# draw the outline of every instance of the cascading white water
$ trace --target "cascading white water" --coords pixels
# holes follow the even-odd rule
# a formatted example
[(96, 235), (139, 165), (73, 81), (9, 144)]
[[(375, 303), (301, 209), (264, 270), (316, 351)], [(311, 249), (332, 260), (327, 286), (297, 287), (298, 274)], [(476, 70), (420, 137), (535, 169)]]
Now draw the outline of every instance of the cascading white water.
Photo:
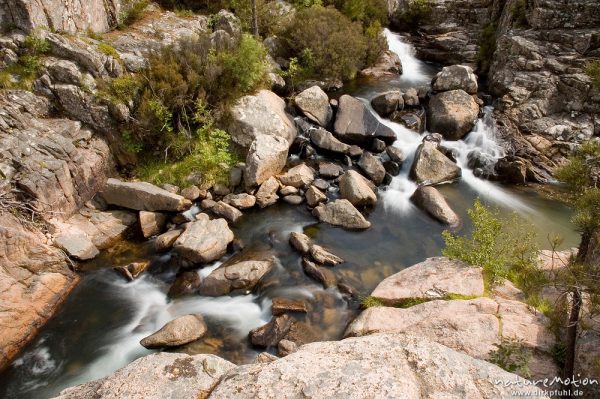
[[(516, 197), (492, 182), (476, 177), (468, 166), (468, 154), (475, 150), (494, 162), (505, 155), (501, 146), (496, 142), (493, 127), (492, 107), (485, 107), (483, 117), (479, 119), (473, 131), (467, 135), (464, 140), (442, 142), (444, 146), (455, 150), (458, 155), (457, 162), (462, 170), (462, 180), (483, 197), (490, 200), (512, 208), (524, 211), (532, 210)], [(415, 156), (415, 152), (426, 132), (422, 135), (408, 129), (402, 125), (379, 117), (376, 112), (372, 112), (379, 118), (380, 122), (393, 129), (398, 138), (394, 145), (402, 151), (406, 157), (401, 173), (393, 178), (391, 183), (383, 195), (385, 208), (404, 214), (413, 207), (409, 199), (418, 186), (409, 179), (409, 171)], [(412, 45), (404, 41), (402, 37), (386, 29), (385, 34), (391, 51), (395, 52), (400, 57), (403, 67), (402, 80), (415, 85), (429, 84), (433, 75), (424, 63), (415, 57), (415, 50)]]

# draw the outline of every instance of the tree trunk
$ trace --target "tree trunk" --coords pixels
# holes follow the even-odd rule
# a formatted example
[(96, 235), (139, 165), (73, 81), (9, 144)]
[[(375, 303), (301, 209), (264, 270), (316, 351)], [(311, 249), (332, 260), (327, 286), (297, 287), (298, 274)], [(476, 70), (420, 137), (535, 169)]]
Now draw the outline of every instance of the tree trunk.
[[(572, 291), (572, 300), (569, 318), (569, 322), (567, 326), (566, 349), (565, 365), (563, 371), (563, 378), (567, 378), (571, 379), (574, 375), (575, 362), (577, 338), (578, 327), (582, 302), (582, 297), (578, 288), (574, 288)], [(564, 388), (571, 391), (572, 385)], [(572, 397), (570, 393), (567, 397)]]
[(256, 0), (252, 0), (252, 27), (254, 36), (257, 37), (259, 36), (258, 22), (257, 9)]

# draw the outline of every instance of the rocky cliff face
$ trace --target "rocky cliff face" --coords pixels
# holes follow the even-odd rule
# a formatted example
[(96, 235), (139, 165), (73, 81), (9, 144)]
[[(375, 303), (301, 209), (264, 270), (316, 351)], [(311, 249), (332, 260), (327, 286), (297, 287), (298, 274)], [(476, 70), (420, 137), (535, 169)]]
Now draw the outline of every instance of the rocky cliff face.
[(4, 31), (16, 28), (29, 32), (39, 28), (45, 28), (55, 31), (73, 33), (85, 31), (89, 29), (95, 32), (105, 32), (117, 25), (120, 8), (120, 0), (71, 0), (67, 1), (61, 0), (0, 0), (0, 30)]
[[(485, 73), (488, 68), (488, 89), (499, 99), (495, 113), (499, 135), (505, 142), (513, 164), (523, 165), (527, 180), (543, 182), (548, 180), (556, 167), (562, 164), (577, 144), (600, 134), (600, 90), (593, 87), (591, 79), (585, 72), (586, 64), (600, 56), (600, 3), (594, 0), (577, 0), (566, 2), (555, 0), (431, 0), (429, 18), (412, 37), (421, 58), (445, 64), (460, 63), (479, 66), (479, 74)], [(398, 15), (407, 5), (401, 1), (392, 15)]]

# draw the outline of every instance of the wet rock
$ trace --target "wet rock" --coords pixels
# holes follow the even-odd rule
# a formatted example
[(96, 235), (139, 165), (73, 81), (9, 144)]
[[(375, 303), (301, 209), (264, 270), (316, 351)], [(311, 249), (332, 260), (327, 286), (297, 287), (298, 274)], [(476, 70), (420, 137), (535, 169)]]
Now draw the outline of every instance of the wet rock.
[(418, 148), (415, 155), (415, 159), (411, 168), (410, 177), (420, 184), (424, 184), (433, 185), (454, 180), (460, 177), (462, 173), (460, 168), (448, 158), (443, 153), (439, 151), (437, 143), (430, 141), (424, 141)]
[(284, 202), (285, 202), (291, 205), (300, 205), (303, 201), (304, 203), (304, 199), (302, 196), (298, 195), (289, 195), (284, 197), (283, 198)]
[(279, 316), (286, 313), (307, 313), (308, 311), (306, 303), (304, 300), (297, 299), (293, 299), (282, 297), (276, 297), (272, 299), (272, 314), (275, 316)]
[(337, 280), (334, 273), (330, 270), (321, 266), (319, 266), (311, 261), (303, 257), (302, 263), (303, 269), (306, 275), (322, 284), (325, 289), (335, 287), (337, 283)]
[(351, 158), (356, 158), (362, 155), (364, 151), (363, 150), (363, 149), (356, 145), (351, 145), (350, 147), (347, 155)]
[(507, 156), (498, 160), (495, 166), (495, 171), (500, 181), (512, 184), (525, 184), (527, 180), (527, 169), (528, 165), (527, 161), (521, 158), (513, 156)]
[(227, 263), (219, 267), (209, 274), (201, 283), (199, 290), (201, 295), (212, 296), (219, 296), (228, 294), (233, 291), (238, 290), (250, 290), (255, 287), (258, 283), (273, 267), (273, 259), (267, 260), (248, 260), (235, 263)]
[(306, 234), (295, 232), (291, 232), (289, 241), (292, 247), (296, 250), (302, 254), (307, 254), (309, 251), (312, 244), (311, 240)]
[(142, 262), (134, 262), (128, 265), (114, 268), (115, 271), (120, 274), (124, 277), (129, 281), (133, 281), (142, 273), (147, 269), (150, 264), (150, 261), (144, 261)]
[(305, 194), (308, 206), (313, 207), (317, 206), (320, 202), (325, 202), (327, 199), (326, 195), (313, 185), (312, 184)]
[(432, 80), (432, 90), (438, 92), (456, 90), (462, 90), (469, 94), (476, 94), (478, 89), (477, 78), (471, 67), (462, 65), (451, 65), (443, 68)]
[(343, 172), (343, 168), (336, 164), (329, 162), (320, 162), (319, 165), (319, 173), (321, 177), (328, 179), (333, 179), (339, 177)]
[(404, 107), (404, 103), (402, 91), (396, 90), (391, 91), (385, 92), (377, 95), (371, 100), (371, 104), (373, 108), (379, 115), (383, 117), (387, 117), (394, 112), (398, 110), (402, 110)]
[(288, 153), (288, 143), (283, 139), (279, 137), (274, 137), (266, 135), (259, 135), (252, 143), (248, 152), (246, 160), (245, 181), (246, 186), (249, 187), (260, 185), (271, 177), (280, 173), (286, 164)]
[(306, 165), (307, 164), (302, 163), (290, 169), (283, 175), (278, 176), (279, 180), (283, 185), (290, 186), (298, 188), (302, 188), (307, 186), (311, 184), (315, 177), (315, 173), (313, 169)]
[(405, 107), (416, 107), (420, 105), (420, 99), (419, 101), (418, 91), (414, 88), (408, 88), (403, 95), (403, 99)]
[(164, 229), (167, 221), (167, 215), (157, 212), (139, 211), (139, 220), (142, 233), (145, 239), (158, 234)]
[(441, 398), (462, 397), (487, 399), (510, 397), (514, 391), (514, 386), (507, 387), (492, 381), (514, 381), (519, 384), (519, 390), (533, 396), (544, 396), (544, 391), (530, 385), (523, 379), (487, 362), (473, 358), (421, 337), (399, 334), (379, 334), (371, 336), (303, 345), (298, 351), (271, 363), (249, 365), (232, 370), (211, 393), (211, 398), (269, 398), (276, 392), (292, 397), (312, 396), (317, 397), (371, 398), (402, 396), (406, 398)]
[(280, 189), (279, 193), (284, 196), (290, 195), (294, 195), (299, 193), (299, 192), (298, 188), (291, 186), (285, 186)]
[(279, 190), (280, 186), (279, 181), (275, 177), (271, 177), (263, 183), (260, 187), (256, 193), (256, 201), (260, 208), (264, 208), (271, 205), (275, 204), (280, 197), (276, 194)]
[(374, 139), (370, 148), (371, 151), (378, 154), (384, 152), (386, 148), (386, 143), (381, 140), (377, 139)]
[(233, 142), (241, 146), (246, 148), (250, 147), (253, 141), (264, 135), (275, 138), (282, 139), (286, 144), (286, 151), (297, 135), (296, 127), (292, 118), (285, 111), (285, 101), (272, 92), (265, 90), (261, 90), (255, 95), (251, 95), (245, 96), (238, 100), (231, 110), (231, 121), (228, 131), (231, 135)]
[(374, 184), (378, 186), (383, 182), (385, 175), (385, 169), (382, 163), (379, 159), (368, 152), (364, 152), (357, 164), (361, 169), (371, 180)]
[(201, 197), (201, 190), (196, 186), (190, 186), (185, 188), (181, 191), (181, 195), (185, 198), (191, 201), (195, 201)]
[(352, 205), (359, 206), (373, 206), (377, 201), (377, 197), (375, 193), (371, 188), (364, 177), (355, 171), (349, 169), (340, 179), (339, 183), (340, 193), (343, 198), (348, 200)]
[(407, 128), (414, 131), (421, 133), (424, 131), (425, 123), (425, 114), (424, 110), (408, 109), (410, 110), (397, 111), (393, 113), (390, 117), (391, 120), (395, 122), (403, 125)]
[(400, 174), (401, 168), (399, 164), (395, 162), (391, 161), (384, 161), (383, 165), (387, 173), (392, 176), (396, 176)]
[(171, 230), (160, 235), (155, 239), (154, 245), (157, 252), (165, 252), (171, 249), (178, 237), (182, 234), (183, 230), (181, 229), (174, 229), (176, 230)]
[(479, 106), (471, 96), (462, 90), (453, 90), (435, 94), (430, 100), (427, 113), (427, 122), (428, 130), (441, 133), (447, 140), (459, 140), (472, 130), (475, 125), (479, 112)]
[(100, 253), (98, 249), (89, 238), (86, 234), (67, 234), (58, 235), (54, 240), (54, 243), (71, 257), (83, 261), (93, 259)]
[(371, 142), (373, 138), (378, 138), (389, 144), (393, 143), (396, 139), (396, 135), (393, 130), (379, 122), (378, 120), (361, 101), (348, 95), (342, 95), (339, 100), (339, 104), (334, 127), (334, 132), (338, 138), (346, 142), (362, 145), (367, 145)]
[(313, 182), (313, 186), (323, 191), (327, 190), (330, 186), (330, 183), (322, 179), (315, 179)]
[(248, 209), (253, 207), (256, 203), (256, 197), (252, 195), (244, 193), (239, 194), (229, 194), (223, 198), (223, 202), (236, 208), (242, 210)]
[(196, 293), (200, 287), (201, 281), (199, 274), (195, 271), (190, 271), (182, 273), (178, 276), (170, 287), (168, 292), (168, 296), (172, 298), (180, 297), (184, 295)]
[(390, 160), (399, 164), (402, 164), (406, 158), (406, 156), (402, 151), (402, 150), (394, 146), (388, 146), (386, 149), (386, 154), (389, 156)]
[(451, 226), (455, 226), (459, 224), (460, 220), (458, 216), (447, 203), (444, 197), (436, 188), (428, 186), (420, 186), (411, 197), (411, 200), (420, 208), (424, 210), (433, 217), (440, 222)]
[(211, 212), (224, 217), (230, 222), (235, 223), (239, 218), (243, 216), (242, 212), (236, 208), (222, 201), (218, 201), (211, 209)]
[(299, 346), (295, 343), (286, 339), (284, 339), (279, 342), (277, 346), (278, 350), (278, 355), (282, 357), (286, 356), (297, 351)]
[(350, 146), (344, 143), (339, 140), (330, 132), (321, 128), (311, 130), (310, 135), (310, 139), (313, 144), (318, 148), (327, 151), (340, 154), (346, 154), (350, 151)]
[(211, 199), (205, 199), (201, 201), (200, 205), (203, 210), (211, 210), (217, 203), (217, 202)]
[(93, 381), (67, 389), (61, 392), (57, 399), (74, 399), (95, 398), (99, 399), (138, 398), (207, 398), (211, 392), (226, 372), (237, 366), (217, 356), (203, 354), (191, 356), (181, 353), (160, 352), (140, 358), (109, 376), (102, 379)]
[(317, 206), (312, 212), (320, 221), (350, 229), (366, 229), (370, 227), (371, 223), (367, 221), (359, 211), (346, 199), (340, 199)]
[(484, 292), (482, 269), (478, 267), (473, 267), (463, 262), (440, 257), (435, 258), (429, 258), (422, 262), (407, 268), (383, 280), (375, 289), (371, 295), (382, 300), (387, 303), (393, 304), (407, 299), (420, 298), (434, 299), (443, 297), (447, 293), (459, 294), (466, 296), (482, 296)]
[(399, 57), (395, 52), (389, 50), (385, 50), (375, 65), (365, 69), (359, 73), (363, 76), (378, 79), (388, 77), (392, 77), (400, 75), (402, 72), (402, 65), (401, 61)]
[(183, 211), (191, 206), (191, 202), (179, 195), (171, 193), (165, 190), (146, 182), (124, 182), (113, 178), (109, 178), (102, 192), (102, 198), (109, 204), (123, 207), (140, 211), (165, 211), (176, 212)]
[(202, 338), (207, 333), (207, 327), (201, 314), (191, 314), (174, 319), (163, 326), (160, 330), (149, 336), (141, 340), (140, 344), (146, 348), (150, 349), (174, 347), (183, 345)]
[(196, 221), (190, 223), (186, 230), (179, 236), (174, 245), (175, 251), (183, 257), (195, 263), (207, 263), (218, 259), (225, 255), (228, 244), (233, 241), (234, 237), (233, 233), (229, 228), (225, 219), (210, 220), (207, 214), (199, 214)]
[(261, 347), (275, 347), (284, 337), (289, 331), (294, 320), (287, 314), (284, 314), (279, 316), (272, 318), (270, 322), (262, 326), (250, 331), (249, 335), (252, 344)]
[(344, 260), (328, 251), (324, 248), (318, 245), (314, 244), (310, 247), (310, 254), (314, 260), (318, 263), (322, 265), (331, 265), (333, 266), (344, 262)]
[(324, 127), (327, 127), (330, 123), (333, 116), (333, 111), (329, 103), (328, 95), (318, 86), (313, 86), (296, 95), (294, 99), (294, 103), (302, 112), (306, 117)]

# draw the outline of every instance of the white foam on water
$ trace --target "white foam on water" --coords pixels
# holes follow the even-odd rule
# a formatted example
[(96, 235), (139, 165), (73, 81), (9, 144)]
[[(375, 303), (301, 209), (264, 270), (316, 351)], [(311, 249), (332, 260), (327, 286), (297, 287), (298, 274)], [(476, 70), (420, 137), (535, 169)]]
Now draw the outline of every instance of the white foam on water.
[(424, 63), (416, 57), (416, 50), (412, 45), (404, 40), (401, 35), (391, 32), (388, 28), (384, 29), (384, 34), (387, 40), (389, 49), (398, 55), (402, 64), (402, 80), (417, 85), (429, 84), (432, 78), (427, 72)]

